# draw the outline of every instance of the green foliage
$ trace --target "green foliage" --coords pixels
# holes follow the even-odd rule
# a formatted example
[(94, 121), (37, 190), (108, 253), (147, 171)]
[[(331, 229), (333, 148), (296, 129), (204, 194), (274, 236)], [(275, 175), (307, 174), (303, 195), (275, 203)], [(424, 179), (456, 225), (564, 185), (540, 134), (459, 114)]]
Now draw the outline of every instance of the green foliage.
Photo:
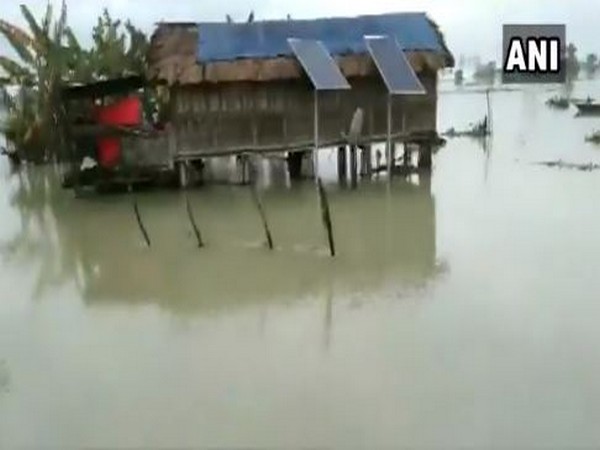
[(0, 72), (6, 72), (6, 77), (0, 80), (0, 87), (7, 85), (18, 85), (18, 94), (11, 99), (5, 88), (0, 93), (0, 100), (7, 104), (6, 134), (13, 142), (23, 158), (41, 161), (60, 154), (64, 141), (62, 134), (64, 113), (59, 89), (66, 83), (86, 82), (132, 74), (142, 74), (145, 70), (145, 58), (149, 43), (145, 34), (128, 21), (114, 20), (105, 9), (92, 31), (93, 47), (84, 49), (68, 24), (67, 3), (63, 0), (59, 14), (55, 17), (52, 6), (49, 1), (43, 16), (39, 22), (25, 5), (21, 5), (21, 12), (27, 25), (26, 30), (0, 19), (0, 35), (5, 38), (18, 56), (19, 61), (0, 54)]
[(145, 69), (145, 59), (149, 44), (146, 35), (129, 21), (124, 23), (120, 20), (114, 20), (105, 8), (93, 29), (92, 34), (94, 45), (91, 52), (91, 57), (95, 66), (95, 76), (99, 78), (112, 78), (126, 75), (142, 73)]

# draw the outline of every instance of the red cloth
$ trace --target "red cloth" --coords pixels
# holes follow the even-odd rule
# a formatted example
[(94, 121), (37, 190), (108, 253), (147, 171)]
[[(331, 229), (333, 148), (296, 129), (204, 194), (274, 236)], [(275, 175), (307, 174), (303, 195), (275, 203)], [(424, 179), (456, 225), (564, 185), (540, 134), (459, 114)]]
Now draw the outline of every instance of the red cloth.
[(121, 144), (119, 138), (109, 137), (111, 138), (99, 138), (97, 143), (98, 147), (98, 161), (100, 166), (104, 168), (113, 168), (118, 165), (120, 161), (121, 153)]
[(141, 123), (142, 115), (141, 99), (135, 95), (131, 97), (128, 97), (109, 105), (99, 107), (97, 110), (97, 119), (98, 123), (103, 124), (130, 126), (136, 126)]
[[(109, 105), (98, 107), (96, 111), (96, 119), (97, 123), (105, 125), (136, 126), (141, 124), (142, 120), (142, 108), (140, 98), (136, 96), (128, 97)], [(101, 167), (108, 168), (113, 168), (120, 162), (121, 156), (121, 140), (117, 137), (103, 137), (97, 139), (98, 153), (98, 160)]]

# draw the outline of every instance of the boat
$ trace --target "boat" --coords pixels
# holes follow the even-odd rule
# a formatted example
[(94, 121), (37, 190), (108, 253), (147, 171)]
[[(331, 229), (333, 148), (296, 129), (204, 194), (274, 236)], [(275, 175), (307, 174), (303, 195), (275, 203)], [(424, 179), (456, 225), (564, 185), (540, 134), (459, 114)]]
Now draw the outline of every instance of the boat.
[(600, 115), (600, 102), (593, 101), (590, 97), (586, 101), (580, 102), (576, 102), (574, 103), (578, 110), (579, 114), (591, 115), (592, 114), (596, 115)]

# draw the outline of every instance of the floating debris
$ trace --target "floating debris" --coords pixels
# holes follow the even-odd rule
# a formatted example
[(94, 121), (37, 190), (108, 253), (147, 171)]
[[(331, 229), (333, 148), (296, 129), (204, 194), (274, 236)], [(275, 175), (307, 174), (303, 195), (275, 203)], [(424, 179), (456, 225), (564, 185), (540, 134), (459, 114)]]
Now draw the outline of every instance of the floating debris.
[(585, 101), (579, 101), (574, 103), (578, 110), (578, 115), (600, 115), (600, 102), (596, 101), (589, 96)]
[(539, 162), (533, 163), (537, 165), (542, 165), (548, 167), (552, 167), (562, 169), (568, 169), (575, 170), (584, 171), (588, 172), (596, 170), (600, 170), (600, 164), (592, 163), (574, 163), (566, 162), (562, 160), (555, 161), (551, 161)]
[(585, 141), (591, 143), (596, 144), (600, 144), (600, 131), (596, 131), (591, 134), (585, 137)]
[(449, 138), (464, 137), (483, 138), (488, 136), (491, 134), (490, 131), (487, 116), (484, 119), (477, 123), (473, 125), (467, 130), (457, 130), (453, 127), (441, 134)]
[(557, 96), (555, 96), (550, 98), (546, 101), (546, 105), (552, 108), (559, 109), (567, 109), (569, 108), (571, 103), (569, 99), (565, 97)]

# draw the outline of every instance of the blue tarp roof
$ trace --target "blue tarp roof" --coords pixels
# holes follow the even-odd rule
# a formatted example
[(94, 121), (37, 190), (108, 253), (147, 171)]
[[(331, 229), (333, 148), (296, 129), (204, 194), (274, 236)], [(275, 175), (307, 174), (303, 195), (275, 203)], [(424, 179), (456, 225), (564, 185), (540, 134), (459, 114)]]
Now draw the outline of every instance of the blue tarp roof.
[(308, 20), (295, 20), (269, 21), (249, 23), (199, 23), (198, 61), (202, 63), (214, 61), (222, 61), (246, 58), (271, 58), (279, 56), (293, 56), (287, 41), (288, 37), (321, 40), (333, 56), (367, 52), (364, 41), (364, 35), (389, 35), (395, 37), (404, 50), (413, 51), (423, 51), (446, 52), (438, 34), (433, 25), (424, 13), (397, 13), (382, 15), (351, 18), (339, 18)]

